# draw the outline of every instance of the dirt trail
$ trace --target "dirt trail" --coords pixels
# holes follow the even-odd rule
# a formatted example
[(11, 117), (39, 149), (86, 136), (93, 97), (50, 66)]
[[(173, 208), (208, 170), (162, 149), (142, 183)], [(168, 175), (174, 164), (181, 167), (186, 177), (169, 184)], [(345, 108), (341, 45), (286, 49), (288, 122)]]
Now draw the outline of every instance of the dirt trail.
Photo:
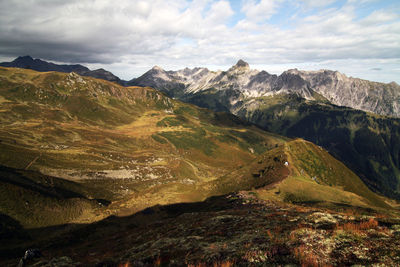
[(287, 158), (287, 162), (290, 164), (287, 167), (287, 168), (289, 171), (289, 173), (287, 177), (289, 176), (293, 176), (294, 174), (299, 173), (299, 172), (295, 166), (294, 163), (294, 161), (290, 152), (290, 148), (289, 148), (287, 143), (284, 143), (284, 147), (283, 151)]
[(32, 165), (33, 164), (40, 158), (41, 154), (40, 155), (34, 158), (25, 168), (25, 170), (28, 170)]

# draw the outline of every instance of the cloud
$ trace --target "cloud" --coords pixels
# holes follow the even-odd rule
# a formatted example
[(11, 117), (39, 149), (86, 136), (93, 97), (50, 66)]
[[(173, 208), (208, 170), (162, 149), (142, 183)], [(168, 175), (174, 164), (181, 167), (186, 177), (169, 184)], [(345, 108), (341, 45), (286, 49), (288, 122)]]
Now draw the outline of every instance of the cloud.
[(281, 0), (262, 0), (259, 2), (254, 1), (256, 0), (251, 0), (249, 1), (243, 1), (243, 5), (241, 11), (246, 14), (246, 18), (251, 21), (255, 21), (260, 22), (267, 20), (274, 14), (276, 13), (276, 10), (280, 1)]
[(398, 20), (400, 17), (399, 15), (395, 13), (390, 11), (381, 10), (377, 10), (373, 12), (361, 21), (362, 24), (366, 26), (375, 25), (383, 23), (387, 23), (396, 20)]
[[(252, 64), (285, 64), (289, 66), (324, 62), (329, 66), (345, 67), (343, 60), (354, 63), (358, 61), (369, 62), (365, 67), (365, 75), (370, 75), (378, 60), (383, 72), (396, 74), (393, 70), (394, 62), (400, 62), (400, 22), (398, 9), (390, 6), (375, 8), (375, 2), (365, 1), (350, 1), (341, 5), (336, 5), (335, 1), (295, 0), (273, 0), (243, 1), (240, 5), (224, 0), (144, 0), (140, 1), (119, 0), (117, 4), (106, 0), (72, 0), (68, 1), (54, 0), (10, 0), (0, 2), (0, 56), (4, 58), (29, 54), (34, 57), (61, 62), (81, 63), (107, 68), (126, 79), (140, 74), (153, 65), (159, 65), (172, 69), (195, 66), (219, 66), (223, 68), (235, 63), (240, 57)], [(358, 14), (361, 7), (365, 8), (363, 18)], [(357, 73), (363, 73), (359, 64)], [(336, 65), (331, 62), (341, 62)]]
[(337, 1), (335, 0), (304, 0), (300, 1), (303, 2), (306, 6), (311, 8), (320, 7), (326, 6), (331, 4)]
[(219, 1), (212, 4), (209, 14), (206, 18), (211, 22), (217, 24), (224, 24), (226, 20), (230, 18), (234, 13), (228, 1)]

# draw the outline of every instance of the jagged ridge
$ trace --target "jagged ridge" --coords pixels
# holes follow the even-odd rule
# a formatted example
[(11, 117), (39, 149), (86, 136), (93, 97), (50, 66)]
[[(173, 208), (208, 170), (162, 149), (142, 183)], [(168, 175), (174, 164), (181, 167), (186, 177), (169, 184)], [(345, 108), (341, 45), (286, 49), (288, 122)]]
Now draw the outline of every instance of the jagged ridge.
[(239, 60), (237, 64), (232, 67), (227, 71), (221, 71), (213, 72), (205, 68), (186, 69), (175, 71), (166, 71), (158, 67), (155, 67), (140, 77), (129, 81), (129, 85), (150, 86), (166, 92), (172, 96), (180, 97), (185, 94), (185, 98), (212, 89), (219, 91), (234, 91), (228, 94), (234, 96), (229, 98), (228, 109), (232, 109), (239, 102), (251, 98), (269, 96), (279, 94), (295, 94), (307, 99), (315, 99), (314, 93), (318, 93), (335, 105), (344, 106), (371, 112), (378, 114), (399, 117), (400, 113), (400, 86), (393, 82), (388, 84), (375, 82), (349, 77), (336, 71), (325, 70), (315, 71), (300, 71), (296, 69), (285, 71), (280, 76), (270, 74), (264, 71), (252, 70), (246, 62)]

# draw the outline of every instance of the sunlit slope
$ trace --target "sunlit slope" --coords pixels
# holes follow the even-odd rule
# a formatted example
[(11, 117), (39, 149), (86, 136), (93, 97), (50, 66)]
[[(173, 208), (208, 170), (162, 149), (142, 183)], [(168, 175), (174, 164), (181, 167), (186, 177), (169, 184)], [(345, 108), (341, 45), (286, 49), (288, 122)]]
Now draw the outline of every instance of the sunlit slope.
[(55, 177), (67, 179), (91, 188), (97, 197), (112, 202), (103, 211), (104, 216), (116, 213), (127, 214), (150, 205), (199, 200), (209, 195), (207, 188), (199, 185), (208, 183), (235, 170), (239, 166), (245, 166), (266, 151), (286, 142), (286, 139), (263, 131), (240, 120), (235, 116), (222, 113), (216, 113), (171, 99), (151, 88), (133, 87), (125, 88), (112, 83), (78, 75), (52, 72), (42, 73), (29, 70), (12, 68), (0, 68), (0, 164), (10, 168), (31, 170)]
[(208, 184), (211, 195), (215, 195), (243, 190), (255, 190), (261, 198), (294, 203), (306, 203), (327, 206), (335, 205), (352, 206), (375, 209), (390, 208), (384, 198), (372, 192), (357, 175), (319, 146), (301, 139), (296, 139), (279, 145), (257, 157), (254, 161), (235, 170)]
[(367, 208), (388, 208), (389, 206), (384, 200), (384, 198), (372, 192), (361, 180), (355, 173), (350, 170), (342, 163), (333, 157), (322, 148), (304, 140), (300, 139), (296, 139), (285, 144), (279, 149), (280, 158), (284, 158), (286, 161), (288, 175), (278, 183), (274, 184), (274, 186), (260, 191), (260, 196), (266, 198), (271, 198), (296, 203), (326, 204), (330, 203), (335, 205), (356, 206)]
[[(11, 184), (7, 182), (8, 193), (4, 195), (2, 213), (22, 222), (25, 226), (58, 224), (64, 222), (91, 222), (113, 214), (126, 215), (153, 205), (197, 201), (213, 195), (220, 195), (235, 191), (257, 189), (261, 197), (293, 202), (333, 203), (369, 207), (386, 207), (385, 203), (368, 189), (356, 175), (322, 149), (308, 142), (289, 139), (265, 132), (227, 113), (216, 113), (174, 100), (151, 88), (135, 87), (122, 87), (110, 82), (77, 75), (52, 72), (40, 73), (29, 70), (0, 68), (0, 165), (10, 168), (11, 172), (23, 173), (28, 182)], [(42, 204), (49, 207), (40, 211), (42, 220), (29, 217), (29, 208), (39, 208)], [(52, 210), (66, 215), (53, 220), (44, 219), (52, 215)], [(17, 195), (26, 195), (36, 206), (25, 205), (24, 198), (18, 199)], [(45, 183), (49, 178), (59, 182), (57, 189), (50, 183)], [(48, 195), (55, 190), (69, 193), (65, 195)], [(25, 183), (41, 185), (33, 189)], [(7, 207), (7, 198), (11, 201)]]
[(247, 104), (235, 114), (252, 122), (269, 131), (291, 137), (299, 137), (320, 145), (341, 161), (358, 175), (371, 189), (389, 197), (399, 199), (400, 181), (399, 161), (400, 149), (400, 119), (387, 117), (349, 108), (332, 105), (322, 98), (317, 101), (307, 101), (295, 95), (277, 95), (275, 96), (257, 98)]

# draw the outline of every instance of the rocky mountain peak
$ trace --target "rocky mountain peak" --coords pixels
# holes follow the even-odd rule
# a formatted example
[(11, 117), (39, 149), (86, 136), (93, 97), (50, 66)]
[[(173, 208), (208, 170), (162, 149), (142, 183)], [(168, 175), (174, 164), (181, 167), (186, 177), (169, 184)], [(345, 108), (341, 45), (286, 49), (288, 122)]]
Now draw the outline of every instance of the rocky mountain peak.
[(34, 61), (34, 60), (31, 56), (27, 55), (25, 56), (20, 56), (14, 60), (14, 62), (23, 61)]
[(231, 68), (249, 68), (249, 64), (241, 59)]
[(152, 68), (152, 70), (159, 71), (164, 71), (162, 68), (156, 65)]
[(290, 69), (286, 71), (285, 71), (281, 74), (286, 74), (299, 75), (301, 72), (296, 68), (292, 69)]
[(280, 75), (271, 75), (264, 71), (252, 70), (246, 62), (241, 59), (227, 71), (221, 71), (213, 72), (203, 68), (187, 69), (176, 71), (154, 71), (154, 70), (131, 82), (132, 85), (151, 86), (159, 90), (163, 90), (169, 94), (181, 97), (186, 100), (194, 94), (206, 92), (208, 90), (217, 91), (221, 96), (218, 101), (223, 97), (228, 109), (235, 104), (235, 110), (230, 110), (234, 113), (237, 107), (246, 100), (257, 97), (270, 96), (276, 94), (296, 94), (306, 99), (313, 100), (315, 92), (332, 103), (339, 106), (344, 106), (389, 116), (400, 117), (400, 106), (399, 102), (400, 88), (396, 83), (387, 84), (372, 82), (356, 78), (349, 77), (337, 71), (323, 69), (319, 70), (307, 71), (296, 69), (287, 70)]

